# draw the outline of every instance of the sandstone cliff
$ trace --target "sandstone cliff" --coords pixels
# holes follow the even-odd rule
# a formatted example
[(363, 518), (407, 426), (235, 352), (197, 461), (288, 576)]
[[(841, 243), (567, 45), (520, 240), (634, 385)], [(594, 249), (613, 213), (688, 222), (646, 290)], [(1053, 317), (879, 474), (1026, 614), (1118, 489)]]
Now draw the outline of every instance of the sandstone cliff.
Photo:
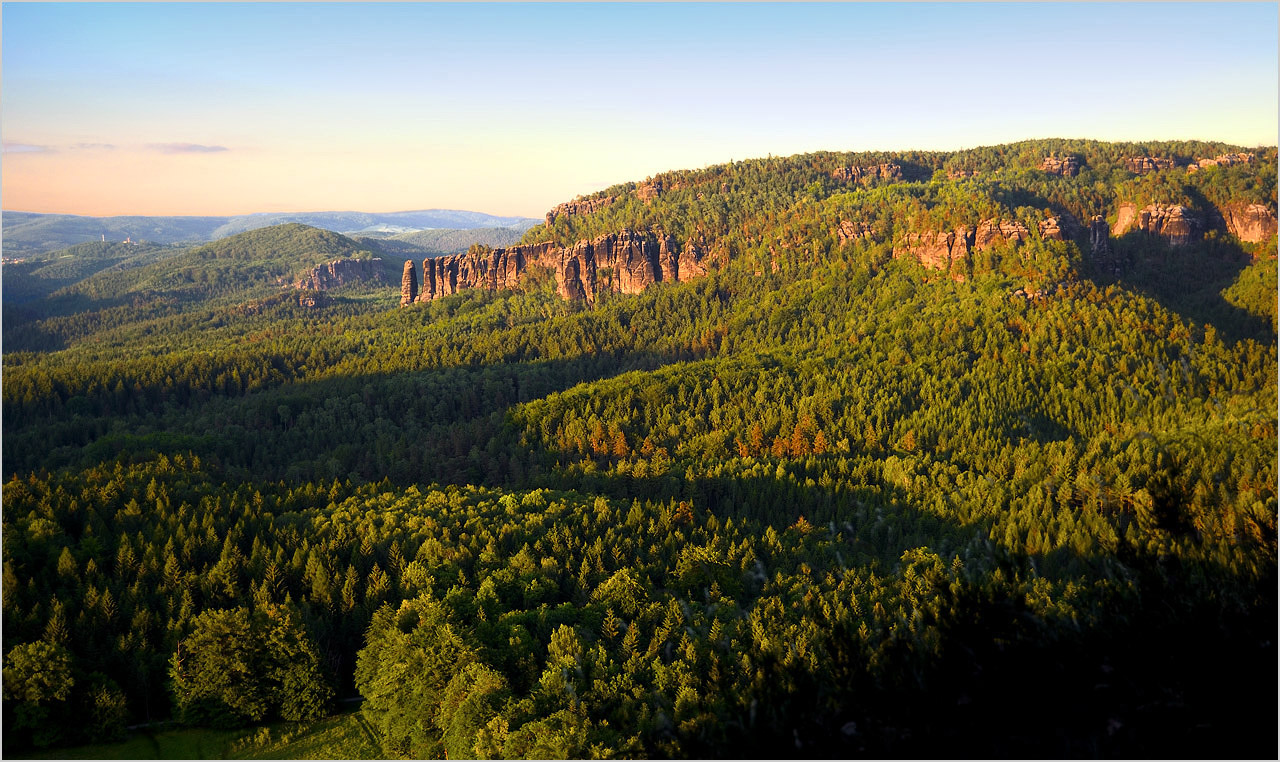
[(379, 280), (382, 276), (381, 260), (377, 258), (367, 259), (356, 259), (349, 258), (336, 260), (315, 266), (295, 282), (294, 287), (303, 290), (322, 291), (361, 281)]
[(1048, 240), (1065, 241), (1073, 237), (1081, 229), (1076, 220), (1069, 215), (1051, 216), (1039, 222), (1039, 231), (1043, 239)]
[(1108, 273), (1113, 277), (1119, 277), (1124, 269), (1124, 265), (1119, 255), (1111, 244), (1111, 230), (1103, 216), (1097, 214), (1091, 219), (1088, 229), (1089, 248), (1088, 257), (1104, 272)]
[[(684, 281), (706, 274), (708, 264), (704, 246), (692, 241), (681, 244), (671, 235), (624, 230), (562, 247), (550, 242), (427, 259), (423, 261), (423, 286), (415, 301), (424, 302), (454, 294), (464, 289), (476, 288), (491, 290), (514, 288), (530, 266), (544, 267), (555, 275), (558, 292), (562, 298), (594, 303), (599, 294), (609, 290), (629, 294), (638, 293), (654, 283), (668, 281)], [(415, 283), (413, 262), (406, 262), (404, 283)], [(402, 288), (402, 306), (416, 299), (404, 296), (409, 292)]]
[(405, 306), (413, 302), (417, 296), (418, 284), (412, 260), (406, 260), (403, 270), (401, 285), (401, 306)]
[(1192, 210), (1181, 205), (1163, 204), (1151, 204), (1139, 210), (1132, 204), (1122, 204), (1119, 209), (1116, 223), (1112, 228), (1112, 235), (1118, 237), (1135, 227), (1140, 230), (1160, 237), (1175, 245), (1182, 245), (1198, 239), (1204, 230), (1204, 224)]
[(592, 199), (580, 199), (560, 204), (550, 210), (546, 215), (545, 224), (546, 228), (552, 226), (557, 218), (562, 216), (566, 217), (578, 215), (590, 214), (616, 200), (611, 196)]
[(1277, 234), (1277, 215), (1267, 207), (1259, 204), (1227, 204), (1219, 210), (1226, 228), (1229, 232), (1241, 241), (1253, 243), (1263, 242)]
[(851, 241), (874, 241), (876, 237), (871, 227), (866, 223), (843, 220), (839, 222), (835, 232), (840, 246), (842, 246)]
[(1125, 159), (1125, 168), (1129, 171), (1135, 174), (1142, 175), (1152, 172), (1175, 168), (1176, 164), (1173, 159), (1167, 158), (1142, 156), (1140, 157), (1133, 157)]
[(648, 181), (637, 186), (635, 193), (638, 199), (647, 203), (661, 196), (664, 191), (664, 183), (660, 178)]
[(1043, 159), (1040, 169), (1050, 174), (1062, 176), (1076, 176), (1079, 172), (1081, 167), (1079, 159), (1074, 156), (1069, 156), (1062, 158), (1051, 156)]
[[(953, 278), (960, 279), (968, 268), (968, 261), (973, 253), (985, 251), (1000, 246), (1017, 247), (1030, 238), (1031, 232), (1024, 223), (1014, 220), (989, 219), (981, 222), (975, 227), (961, 226), (951, 231), (936, 231), (905, 234), (894, 248), (894, 257), (912, 256), (925, 267), (950, 273)], [(1076, 221), (1064, 215), (1047, 218), (1039, 223), (1037, 231), (1041, 238), (1049, 240), (1065, 240), (1079, 230)]]
[(1224, 167), (1242, 164), (1251, 164), (1257, 159), (1254, 153), (1228, 153), (1212, 158), (1199, 159), (1188, 167), (1187, 171), (1192, 172), (1211, 167)]

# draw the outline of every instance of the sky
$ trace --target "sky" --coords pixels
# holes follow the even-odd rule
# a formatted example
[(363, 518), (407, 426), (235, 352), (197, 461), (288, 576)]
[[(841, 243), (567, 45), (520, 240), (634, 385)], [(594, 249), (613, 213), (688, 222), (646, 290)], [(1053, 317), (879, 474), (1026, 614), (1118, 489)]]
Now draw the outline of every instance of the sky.
[(1253, 146), (1278, 143), (1278, 6), (1273, 3), (731, 3), (725, 4), (147, 3), (4, 3), (0, 10), (0, 132), (4, 147), (0, 200), (5, 210), (101, 215), (223, 215), (277, 211), (458, 209), (539, 217), (554, 204), (622, 182), (734, 160), (817, 151), (954, 149), (1048, 137), (1136, 140), (1204, 139)]

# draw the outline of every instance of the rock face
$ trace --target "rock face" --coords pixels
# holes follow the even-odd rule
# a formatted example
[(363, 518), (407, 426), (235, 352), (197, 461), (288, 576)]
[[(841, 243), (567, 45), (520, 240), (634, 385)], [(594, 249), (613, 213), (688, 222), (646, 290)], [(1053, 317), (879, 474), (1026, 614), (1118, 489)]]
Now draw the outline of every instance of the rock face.
[(1111, 229), (1111, 234), (1117, 236), (1121, 235), (1131, 227), (1136, 216), (1136, 207), (1132, 204), (1122, 204), (1119, 208), (1117, 214), (1117, 220)]
[(1125, 169), (1137, 175), (1144, 175), (1150, 172), (1165, 170), (1174, 168), (1176, 165), (1174, 159), (1155, 157), (1142, 156), (1140, 157), (1130, 157), (1125, 160)]
[(1122, 264), (1110, 244), (1110, 229), (1104, 217), (1097, 215), (1091, 219), (1088, 229), (1089, 237), (1089, 258), (1098, 264), (1102, 269), (1113, 277), (1119, 277), (1122, 271)]
[(381, 277), (381, 261), (378, 257), (370, 259), (340, 259), (316, 266), (306, 273), (294, 284), (295, 288), (302, 290), (322, 291), (361, 281), (376, 280)]
[(1240, 164), (1251, 164), (1257, 159), (1254, 153), (1230, 153), (1211, 158), (1200, 159), (1190, 165), (1186, 171), (1192, 172), (1211, 167), (1223, 167), (1232, 166)]
[(902, 180), (902, 169), (900, 165), (892, 163), (884, 163), (879, 165), (865, 166), (849, 166), (837, 167), (832, 173), (833, 177), (842, 182), (860, 181), (867, 179)]
[(589, 214), (611, 203), (616, 199), (611, 196), (592, 199), (580, 199), (559, 204), (546, 214), (545, 227), (551, 227), (557, 218), (562, 216), (567, 217), (571, 216)]
[(904, 249), (895, 249), (894, 256), (912, 255), (925, 267), (950, 272), (954, 263), (959, 265), (968, 255), (967, 228), (961, 228), (956, 231), (937, 231), (907, 234), (903, 240)]
[(1219, 208), (1227, 231), (1243, 242), (1258, 243), (1266, 240), (1277, 234), (1277, 215), (1266, 206), (1258, 204), (1229, 204)]
[(1069, 156), (1062, 158), (1051, 156), (1043, 159), (1040, 169), (1050, 174), (1073, 177), (1079, 173), (1080, 169), (1080, 163), (1078, 158), (1074, 156)]
[(1138, 211), (1133, 204), (1122, 204), (1119, 210), (1117, 222), (1112, 229), (1112, 234), (1119, 237), (1135, 226), (1142, 231), (1163, 238), (1173, 245), (1182, 245), (1198, 239), (1203, 230), (1203, 224), (1189, 208), (1180, 205), (1158, 204), (1151, 204)]
[(851, 241), (871, 241), (875, 240), (874, 232), (869, 225), (865, 223), (843, 220), (839, 222), (836, 231), (835, 231), (840, 245), (842, 246)]
[(1103, 216), (1097, 215), (1091, 219), (1089, 227), (1090, 252), (1092, 257), (1101, 258), (1111, 253), (1110, 241), (1110, 231)]
[[(1110, 230), (1112, 236), (1118, 237), (1135, 228), (1142, 231), (1162, 238), (1174, 245), (1183, 245), (1199, 239), (1207, 228), (1224, 228), (1241, 241), (1255, 243), (1264, 241), (1277, 233), (1277, 215), (1264, 205), (1236, 203), (1224, 205), (1214, 212), (1211, 208), (1208, 212), (1210, 219), (1206, 221), (1195, 211), (1185, 206), (1168, 204), (1151, 204), (1139, 209), (1133, 204), (1122, 204), (1118, 209), (1117, 220)], [(1096, 231), (1100, 218), (1095, 218), (1091, 226), (1091, 248), (1098, 254), (1098, 246), (1093, 242), (1102, 240)]]
[[(668, 281), (684, 281), (706, 274), (708, 265), (704, 247), (690, 240), (682, 246), (673, 236), (624, 230), (562, 247), (550, 242), (496, 249), (489, 252), (460, 254), (423, 260), (423, 288), (416, 301), (423, 302), (448, 296), (469, 288), (492, 290), (514, 288), (523, 273), (531, 266), (543, 267), (555, 274), (558, 293), (562, 298), (593, 303), (601, 292), (610, 290), (628, 294), (638, 293), (654, 283)], [(412, 262), (406, 262), (406, 279), (412, 271)], [(402, 306), (409, 303), (405, 298), (406, 291), (402, 286)]]
[(1042, 239), (1048, 240), (1065, 241), (1070, 236), (1064, 231), (1070, 226), (1071, 221), (1062, 217), (1053, 216), (1039, 222), (1039, 231)]
[(417, 295), (418, 287), (417, 279), (413, 261), (407, 259), (404, 265), (401, 283), (401, 307), (405, 306), (414, 302)]
[[(1030, 238), (1031, 233), (1023, 223), (1012, 220), (989, 219), (981, 222), (975, 227), (961, 226), (952, 231), (938, 231), (906, 234), (894, 248), (894, 257), (912, 256), (926, 268), (947, 272), (955, 279), (962, 279), (968, 267), (968, 260), (974, 252), (981, 252), (999, 246), (1016, 247)], [(1044, 239), (1065, 240), (1064, 228), (1068, 228), (1074, 223), (1066, 218), (1052, 217), (1038, 225), (1040, 234)]]
[(646, 203), (658, 198), (664, 191), (663, 181), (660, 179), (653, 179), (638, 186), (635, 191), (637, 198)]
[(978, 225), (971, 242), (971, 248), (981, 251), (1002, 244), (1018, 245), (1029, 237), (1029, 230), (1020, 222), (991, 219), (983, 221)]
[(302, 307), (312, 309), (323, 307), (329, 304), (330, 299), (325, 293), (306, 293), (299, 295), (298, 304)]

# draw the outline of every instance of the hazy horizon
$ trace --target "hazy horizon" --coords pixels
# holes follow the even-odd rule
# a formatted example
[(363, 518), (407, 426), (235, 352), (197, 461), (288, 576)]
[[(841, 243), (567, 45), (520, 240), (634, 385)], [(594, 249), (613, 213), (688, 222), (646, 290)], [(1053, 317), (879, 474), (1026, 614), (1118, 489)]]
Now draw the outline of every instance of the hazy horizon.
[(1207, 140), (1250, 146), (1277, 144), (1277, 7), (1274, 3), (924, 4), (112, 4), (6, 3), (3, 7), (3, 209), (10, 211), (106, 216), (225, 216), (251, 213), (452, 209), (537, 218), (562, 200), (666, 171), (814, 151), (949, 150), (1051, 137), (1105, 140)]
[(266, 215), (351, 214), (366, 214), (384, 216), (429, 212), (460, 212), (485, 214), (492, 217), (518, 217), (532, 219), (541, 219), (543, 215), (511, 215), (489, 214), (482, 210), (476, 209), (436, 208), (379, 210), (359, 209), (288, 209), (269, 211), (247, 212), (228, 214), (157, 214), (135, 213), (93, 215), (70, 212), (45, 212), (22, 209), (3, 208), (1, 211), (19, 214), (58, 215), (99, 218), (140, 216), (145, 217), (190, 217), (194, 218), (213, 217), (234, 217)]

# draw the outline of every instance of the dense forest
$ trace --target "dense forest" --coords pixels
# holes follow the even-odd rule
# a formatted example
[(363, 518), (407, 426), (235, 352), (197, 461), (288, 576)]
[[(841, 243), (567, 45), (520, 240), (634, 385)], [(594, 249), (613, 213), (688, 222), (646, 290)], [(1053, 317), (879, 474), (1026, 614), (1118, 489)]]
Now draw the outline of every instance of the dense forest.
[[(514, 290), (473, 290), (401, 308), (394, 286), (353, 282), (308, 301), (291, 284), (306, 269), (337, 258), (378, 258), (398, 274), (400, 250), (295, 224), (264, 228), (193, 248), (80, 245), (26, 274), (12, 305), (6, 264), (3, 375), (3, 620), (5, 753), (122, 736), (128, 724), (166, 720), (218, 727), (317, 719), (354, 696), (389, 757), (1272, 757), (1276, 755), (1277, 508), (1276, 151), (1197, 142), (1131, 144), (1045, 140), (956, 152), (826, 153), (748, 161), (629, 182), (559, 207), (521, 241), (565, 245), (620, 230), (658, 231), (704, 246), (714, 264), (707, 276), (585, 303), (559, 298), (553, 274), (533, 266)], [(919, 235), (1012, 221), (1026, 231), (942, 270), (911, 254)], [(1177, 205), (1198, 222), (1188, 239), (1119, 224), (1122, 206)], [(1224, 221), (1246, 206), (1271, 222), (1260, 241)], [(1094, 217), (1118, 234), (1090, 238)], [(1196, 163), (1250, 151), (1251, 161)], [(1136, 157), (1165, 160), (1151, 172)]]

